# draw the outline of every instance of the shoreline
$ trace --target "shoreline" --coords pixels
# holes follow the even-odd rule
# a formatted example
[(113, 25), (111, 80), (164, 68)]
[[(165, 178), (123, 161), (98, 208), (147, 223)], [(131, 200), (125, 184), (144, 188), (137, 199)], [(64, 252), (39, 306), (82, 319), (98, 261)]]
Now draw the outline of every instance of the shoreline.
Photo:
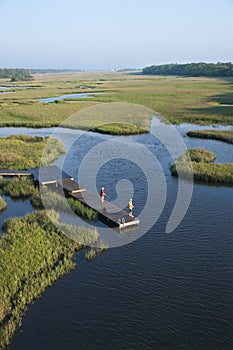
[[(57, 280), (74, 268), (75, 264), (73, 260), (76, 253), (83, 248), (80, 244), (67, 238), (67, 237), (56, 229), (46, 216), (46, 212), (42, 211), (28, 214), (20, 218), (12, 218), (5, 222), (3, 226), (4, 231), (0, 238), (0, 246), (4, 246), (4, 250), (0, 251), (0, 259), (2, 263), (4, 271), (3, 279), (1, 284), (0, 323), (0, 350), (5, 349), (10, 343), (21, 324), (23, 315), (30, 305), (41, 296), (43, 292)], [(6, 262), (13, 259), (14, 263), (10, 265)], [(51, 255), (51, 244), (53, 247), (53, 255)], [(39, 245), (40, 244), (40, 251), (36, 252)], [(26, 251), (22, 255), (22, 250)], [(36, 231), (37, 236), (33, 235)], [(39, 243), (42, 239), (43, 242)]]

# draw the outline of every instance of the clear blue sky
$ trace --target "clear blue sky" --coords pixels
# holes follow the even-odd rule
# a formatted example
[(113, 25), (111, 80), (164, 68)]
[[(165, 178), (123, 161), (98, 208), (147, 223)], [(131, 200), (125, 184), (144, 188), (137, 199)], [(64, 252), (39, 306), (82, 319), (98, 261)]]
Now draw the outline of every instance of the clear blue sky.
[(42, 0), (38, 1), (30, 0), (0, 0), (0, 67), (53, 68), (108, 69), (130, 67), (143, 67), (147, 65), (168, 63), (233, 61), (233, 0), (86, 0)]

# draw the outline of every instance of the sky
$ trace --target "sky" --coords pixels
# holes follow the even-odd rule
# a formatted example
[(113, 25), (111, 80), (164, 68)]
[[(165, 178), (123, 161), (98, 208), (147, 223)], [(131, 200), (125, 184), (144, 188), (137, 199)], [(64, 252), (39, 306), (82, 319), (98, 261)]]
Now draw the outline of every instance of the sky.
[(154, 64), (201, 62), (233, 62), (233, 0), (88, 0), (84, 1), (76, 0), (42, 0), (38, 1), (26, 0), (0, 0), (0, 67), (45, 68), (59, 68), (93, 70), (129, 68), (140, 68)]

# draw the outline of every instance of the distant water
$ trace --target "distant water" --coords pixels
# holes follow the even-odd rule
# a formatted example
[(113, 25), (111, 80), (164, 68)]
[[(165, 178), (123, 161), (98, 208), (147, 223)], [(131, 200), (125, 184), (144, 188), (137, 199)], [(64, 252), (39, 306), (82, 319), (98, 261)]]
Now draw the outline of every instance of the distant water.
[(91, 93), (85, 93), (67, 94), (55, 97), (45, 98), (39, 99), (40, 102), (49, 103), (57, 101), (66, 99), (81, 98), (90, 98), (94, 96), (95, 95), (100, 94), (102, 93), (95, 92)]
[(20, 88), (16, 86), (0, 86), (0, 89), (4, 89), (3, 90), (7, 89), (8, 90), (9, 89)]
[[(77, 265), (73, 271), (58, 281), (50, 288), (30, 307), (23, 319), (23, 324), (10, 346), (11, 350), (109, 349), (136, 350), (154, 349), (158, 350), (233, 349), (233, 292), (232, 288), (233, 272), (233, 188), (215, 186), (195, 185), (191, 204), (184, 219), (175, 231), (170, 234), (164, 234), (165, 227), (175, 201), (177, 192), (177, 180), (170, 176), (169, 167), (170, 155), (149, 135), (140, 135), (133, 138), (155, 153), (164, 169), (168, 190), (168, 196), (165, 208), (159, 220), (149, 232), (139, 239), (125, 246), (108, 250), (89, 263), (84, 260), (84, 252), (80, 252), (76, 257)], [(233, 162), (232, 145), (218, 141), (183, 138), (189, 147), (205, 147), (217, 153), (219, 162)], [(75, 162), (98, 140), (105, 139), (110, 136), (90, 134), (81, 148), (74, 144), (64, 164), (66, 171), (76, 176)], [(135, 204), (135, 216), (140, 212), (140, 204), (144, 202), (144, 181), (135, 168), (133, 172), (122, 160), (119, 171), (124, 178), (130, 177), (136, 185), (137, 191), (134, 196)], [(106, 188), (112, 199), (116, 196), (114, 179), (109, 176), (113, 168), (110, 161), (99, 174), (97, 181), (104, 183)], [(176, 127), (182, 135), (186, 129), (196, 128), (189, 125)]]
[(22, 89), (26, 88), (24, 89), (36, 88), (36, 86), (19, 86), (9, 85), (7, 86), (0, 86), (0, 90), (6, 90), (4, 89), (9, 90), (18, 89)]

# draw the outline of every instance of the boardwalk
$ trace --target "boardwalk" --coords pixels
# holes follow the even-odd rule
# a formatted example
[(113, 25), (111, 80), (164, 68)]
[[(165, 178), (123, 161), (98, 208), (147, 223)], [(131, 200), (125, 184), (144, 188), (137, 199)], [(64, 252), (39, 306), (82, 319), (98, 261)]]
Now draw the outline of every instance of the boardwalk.
[(17, 177), (26, 176), (30, 176), (32, 175), (30, 171), (26, 171), (12, 170), (0, 170), (0, 176), (5, 177)]
[(29, 169), (33, 177), (34, 182), (40, 183), (42, 185), (54, 184), (58, 183), (59, 179), (68, 179), (73, 180), (73, 178), (65, 172), (61, 170), (61, 169), (54, 165), (52, 166), (42, 166), (39, 168), (33, 168)]
[(58, 182), (59, 185), (62, 186), (65, 191), (71, 194), (87, 191), (85, 189), (81, 189), (77, 183), (71, 179), (67, 178), (69, 179), (64, 179)]
[(74, 180), (74, 179), (65, 172), (55, 166), (42, 166), (44, 167), (28, 169), (27, 171), (9, 170), (0, 170), (0, 176), (8, 177), (12, 177), (31, 176), (36, 186), (43, 185), (49, 185), (54, 184), (62, 187), (66, 195), (78, 200), (87, 206), (95, 210), (103, 218), (109, 223), (120, 228), (120, 229), (139, 224), (140, 222), (139, 218), (129, 217), (127, 212), (119, 208), (106, 200), (103, 204), (101, 198), (97, 196), (83, 188), (81, 188)]
[(138, 218), (130, 217), (129, 216), (127, 212), (119, 208), (111, 203), (107, 201), (102, 202), (100, 197), (98, 197), (90, 192), (85, 190), (84, 192), (72, 193), (70, 193), (70, 196), (76, 199), (98, 212), (105, 219), (121, 229), (124, 228), (135, 225), (137, 225), (141, 222)]

